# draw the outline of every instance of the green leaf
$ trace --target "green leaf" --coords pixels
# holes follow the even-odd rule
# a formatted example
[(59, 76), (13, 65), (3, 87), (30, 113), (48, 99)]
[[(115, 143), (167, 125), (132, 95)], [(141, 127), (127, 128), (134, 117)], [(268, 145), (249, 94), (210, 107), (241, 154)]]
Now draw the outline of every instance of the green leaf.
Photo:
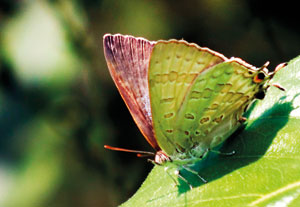
[(287, 90), (284, 92), (271, 86), (264, 100), (258, 101), (249, 115), (248, 122), (244, 128), (240, 129), (227, 140), (219, 150), (222, 152), (227, 152), (236, 151), (235, 155), (231, 156), (218, 155), (215, 153), (211, 153), (204, 159), (200, 162), (196, 164), (195, 168), (209, 183), (203, 184), (197, 177), (185, 171), (182, 172), (183, 176), (191, 183), (195, 186), (191, 191), (185, 182), (183, 182), (176, 177), (174, 173), (175, 169), (169, 169), (169, 173), (180, 183), (177, 187), (172, 180), (161, 166), (156, 166), (149, 175), (143, 184), (133, 197), (123, 204), (122, 207), (135, 206), (176, 207), (187, 206), (191, 207), (196, 206), (284, 206), (300, 206), (300, 93), (300, 56), (291, 61), (288, 66), (277, 73), (272, 82), (278, 83)]

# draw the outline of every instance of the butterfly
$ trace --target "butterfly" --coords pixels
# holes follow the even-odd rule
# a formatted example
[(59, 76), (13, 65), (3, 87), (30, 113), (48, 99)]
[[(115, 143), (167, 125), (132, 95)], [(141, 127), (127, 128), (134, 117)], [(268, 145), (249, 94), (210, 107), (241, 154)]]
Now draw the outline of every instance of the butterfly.
[[(239, 58), (227, 58), (223, 55), (210, 49), (182, 40), (169, 40), (149, 41), (144, 38), (118, 34), (106, 34), (103, 39), (104, 51), (106, 62), (113, 80), (139, 129), (149, 143), (156, 151), (153, 163), (160, 165), (171, 163), (198, 175), (199, 174), (188, 167), (200, 160), (211, 150), (225, 141), (246, 119), (242, 116), (252, 102), (256, 99), (263, 99), (266, 92), (275, 73), (287, 64), (279, 64), (272, 73), (267, 70), (268, 62), (258, 69)], [(135, 152), (141, 156), (145, 154), (153, 154), (144, 151), (128, 150), (105, 145), (106, 148), (115, 150)], [(279, 84), (271, 84), (280, 89), (285, 90)], [(177, 174), (188, 183), (178, 172)], [(204, 178), (198, 176), (205, 182)]]

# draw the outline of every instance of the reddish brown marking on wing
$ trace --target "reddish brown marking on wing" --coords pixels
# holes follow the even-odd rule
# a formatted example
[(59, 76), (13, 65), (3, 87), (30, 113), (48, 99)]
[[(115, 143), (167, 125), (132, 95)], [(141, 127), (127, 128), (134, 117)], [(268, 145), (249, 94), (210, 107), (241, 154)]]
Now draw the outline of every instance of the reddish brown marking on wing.
[(259, 78), (259, 75), (258, 74), (254, 76), (253, 79), (254, 83), (261, 83), (264, 79)]
[(103, 39), (104, 51), (107, 64), (111, 75), (121, 95), (137, 125), (144, 136), (154, 149), (158, 150), (160, 149), (155, 138), (153, 130), (152, 119), (149, 96), (148, 75), (148, 67), (152, 50), (155, 43), (142, 38), (136, 38), (132, 36), (118, 34), (114, 35), (106, 34)]

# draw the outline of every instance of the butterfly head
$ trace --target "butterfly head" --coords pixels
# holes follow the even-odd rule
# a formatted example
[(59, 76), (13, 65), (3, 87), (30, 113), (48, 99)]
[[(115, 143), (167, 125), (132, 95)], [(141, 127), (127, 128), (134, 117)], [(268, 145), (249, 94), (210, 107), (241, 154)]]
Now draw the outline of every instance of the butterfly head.
[(167, 155), (161, 150), (160, 150), (156, 152), (154, 159), (154, 163), (160, 165), (162, 165), (167, 162), (172, 161), (170, 157)]
[[(259, 99), (263, 99), (266, 91), (270, 86), (270, 81), (278, 71), (287, 65), (286, 63), (279, 64), (275, 69), (274, 71), (270, 72), (268, 71), (267, 66), (269, 65), (269, 61), (267, 61), (262, 67), (258, 69), (258, 71), (253, 77), (253, 82), (254, 82), (260, 85), (260, 87), (258, 93), (256, 94), (256, 98)], [(274, 86), (283, 91), (285, 91), (285, 89), (278, 84), (271, 84), (273, 86)]]

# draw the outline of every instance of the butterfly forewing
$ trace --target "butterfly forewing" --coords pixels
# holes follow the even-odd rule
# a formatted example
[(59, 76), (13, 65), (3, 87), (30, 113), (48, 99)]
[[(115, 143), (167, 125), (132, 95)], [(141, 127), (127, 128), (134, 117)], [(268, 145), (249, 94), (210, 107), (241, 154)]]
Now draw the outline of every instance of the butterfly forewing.
[(199, 47), (194, 44), (189, 44), (184, 41), (171, 40), (169, 41), (158, 41), (152, 52), (149, 69), (149, 78), (151, 106), (153, 118), (154, 131), (159, 145), (169, 156), (177, 152), (179, 148), (187, 148), (185, 138), (178, 140), (179, 135), (177, 132), (178, 114), (187, 95), (194, 82), (200, 73), (207, 70), (213, 66), (224, 61), (226, 58), (219, 54), (215, 53), (208, 49)]
[(148, 75), (148, 67), (152, 50), (155, 43), (142, 38), (137, 38), (126, 35), (124, 36), (119, 34), (115, 35), (106, 34), (103, 41), (104, 47), (104, 52), (107, 64), (112, 77), (118, 89), (137, 125), (147, 140), (152, 146), (153, 148), (158, 150), (159, 148), (154, 135), (152, 123), (152, 119), (149, 96)]

